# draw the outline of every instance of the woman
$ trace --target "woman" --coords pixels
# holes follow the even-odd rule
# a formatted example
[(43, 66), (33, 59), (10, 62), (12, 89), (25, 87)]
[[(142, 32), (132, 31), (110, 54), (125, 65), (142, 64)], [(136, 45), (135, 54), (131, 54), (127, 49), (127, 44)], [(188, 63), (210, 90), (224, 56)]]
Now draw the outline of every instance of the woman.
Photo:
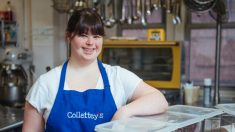
[(83, 131), (85, 132), (94, 131), (95, 125), (110, 121), (129, 117), (137, 115), (144, 115), (157, 114), (166, 111), (168, 104), (161, 92), (145, 83), (137, 76), (133, 73), (125, 69), (118, 66), (111, 66), (100, 62), (97, 58), (101, 51), (103, 42), (103, 36), (105, 35), (102, 21), (99, 15), (94, 11), (90, 9), (83, 9), (73, 13), (67, 25), (66, 38), (71, 47), (71, 57), (61, 66), (56, 67), (45, 74), (40, 76), (30, 90), (26, 98), (23, 132), (42, 131), (64, 132), (67, 131)]

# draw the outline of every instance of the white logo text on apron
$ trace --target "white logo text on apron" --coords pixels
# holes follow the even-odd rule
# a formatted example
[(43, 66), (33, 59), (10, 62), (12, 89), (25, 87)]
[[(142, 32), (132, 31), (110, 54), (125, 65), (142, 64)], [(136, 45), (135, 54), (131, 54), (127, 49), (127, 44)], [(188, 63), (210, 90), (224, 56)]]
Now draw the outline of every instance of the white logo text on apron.
[(84, 118), (88, 119), (97, 120), (99, 118), (103, 118), (103, 113), (97, 112), (97, 113), (83, 112), (67, 112), (67, 117), (70, 118)]

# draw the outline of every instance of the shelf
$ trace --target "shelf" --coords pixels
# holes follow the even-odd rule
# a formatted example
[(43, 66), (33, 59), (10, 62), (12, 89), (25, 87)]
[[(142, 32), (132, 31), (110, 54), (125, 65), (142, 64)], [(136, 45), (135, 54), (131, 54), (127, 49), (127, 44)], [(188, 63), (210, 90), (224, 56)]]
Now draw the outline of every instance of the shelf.
[[(10, 45), (15, 45), (16, 47), (17, 42), (15, 41), (7, 41), (9, 42), (5, 42), (5, 46)], [(0, 45), (2, 45), (2, 42), (0, 40)]]
[(12, 21), (0, 20), (0, 36), (1, 34), (0, 39), (1, 37), (0, 42), (1, 47), (10, 46), (14, 45), (15, 47), (17, 43), (16, 39), (17, 41), (17, 24), (16, 26), (17, 22), (16, 21)]
[(155, 41), (139, 40), (104, 40), (104, 44), (107, 48), (109, 46), (113, 47), (118, 46), (118, 47), (123, 46), (129, 47), (128, 46), (134, 47), (137, 46), (139, 47), (144, 46), (142, 47), (149, 46), (154, 46), (152, 47), (157, 46), (178, 46), (179, 44), (178, 42), (174, 41)]
[(0, 25), (3, 21), (4, 23), (5, 24), (16, 24), (16, 21), (10, 21), (0, 20), (1, 21)]

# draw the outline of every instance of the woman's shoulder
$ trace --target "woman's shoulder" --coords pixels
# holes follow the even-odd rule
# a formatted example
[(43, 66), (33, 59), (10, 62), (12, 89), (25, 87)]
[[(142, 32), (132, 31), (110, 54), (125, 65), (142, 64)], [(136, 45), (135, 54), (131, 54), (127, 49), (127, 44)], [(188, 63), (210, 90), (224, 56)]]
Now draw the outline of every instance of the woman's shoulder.
[(122, 70), (126, 70), (126, 69), (118, 65), (112, 65), (104, 63), (103, 62), (104, 68), (105, 68), (107, 72), (118, 72)]
[(120, 76), (124, 69), (125, 68), (121, 68), (123, 67), (117, 65), (103, 64), (104, 67), (106, 71), (109, 76)]
[(133, 72), (123, 67), (117, 65), (115, 66), (108, 64), (104, 64), (104, 66), (109, 77), (116, 78), (116, 79), (119, 78), (122, 82), (126, 82), (126, 80), (128, 84), (129, 83), (128, 80), (136, 80), (134, 81), (138, 82), (143, 79), (140, 78), (140, 77)]
[(128, 74), (132, 74), (134, 73), (129, 70), (121, 66), (117, 65), (103, 64), (105, 68), (107, 73), (110, 74), (124, 75)]
[(57, 66), (59, 67), (56, 67), (45, 73), (40, 75), (39, 77), (31, 88), (31, 91), (40, 91), (41, 93), (50, 94), (54, 93), (54, 91), (57, 91), (58, 86), (60, 78), (61, 66)]
[(110, 70), (113, 71), (118, 69), (119, 67), (120, 69), (120, 66), (107, 64), (105, 63), (103, 63), (103, 65), (106, 70)]
[(43, 74), (41, 74), (34, 84), (33, 84), (28, 93), (26, 97), (26, 100), (32, 105), (40, 112), (42, 113), (45, 110), (48, 105), (49, 104), (53, 104), (56, 94), (58, 90), (59, 77), (61, 69), (61, 66), (58, 66)]

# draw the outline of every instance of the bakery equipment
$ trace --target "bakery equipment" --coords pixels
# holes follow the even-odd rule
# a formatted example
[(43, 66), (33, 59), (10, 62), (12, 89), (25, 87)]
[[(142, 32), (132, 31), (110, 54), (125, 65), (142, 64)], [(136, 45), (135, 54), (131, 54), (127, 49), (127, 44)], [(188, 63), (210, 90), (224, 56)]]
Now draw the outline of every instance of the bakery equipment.
[(170, 105), (177, 104), (180, 100), (180, 87), (181, 89), (180, 82), (180, 56), (181, 46), (179, 42), (175, 41), (155, 41), (139, 40), (127, 39), (121, 38), (123, 39), (113, 38), (115, 39), (104, 40), (103, 49), (99, 57), (102, 62), (112, 65), (118, 65), (125, 68), (130, 70), (143, 79), (147, 83), (152, 86), (161, 90), (161, 91), (165, 96), (167, 100)]
[(26, 92), (29, 85), (29, 77), (25, 69), (27, 65), (31, 65), (32, 59), (32, 57), (31, 52), (25, 49), (22, 49), (15, 47), (12, 48), (9, 48), (5, 49), (0, 62), (0, 104), (6, 106), (18, 107), (22, 107), (24, 103)]

